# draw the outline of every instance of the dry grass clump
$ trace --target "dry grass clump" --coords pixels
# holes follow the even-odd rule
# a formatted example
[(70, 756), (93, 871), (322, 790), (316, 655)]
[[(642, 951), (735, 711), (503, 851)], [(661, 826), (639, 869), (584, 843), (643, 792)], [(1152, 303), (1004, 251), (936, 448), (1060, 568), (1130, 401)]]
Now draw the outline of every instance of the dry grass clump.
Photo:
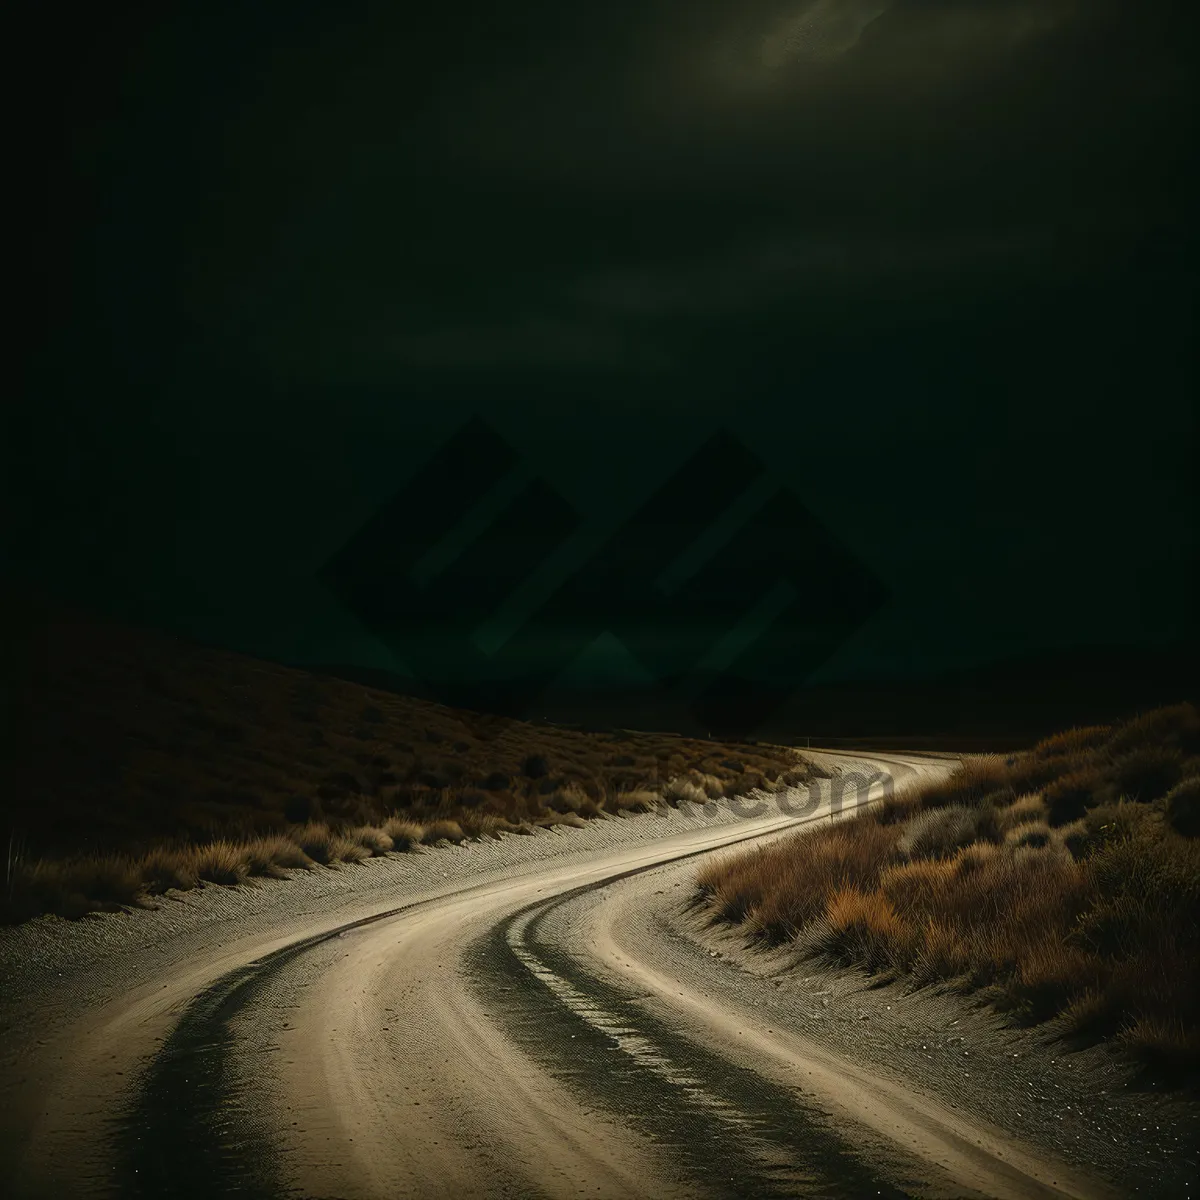
[(347, 836), (352, 840), (357, 842), (373, 856), (384, 855), (394, 849), (394, 841), (382, 827), (368, 825), (356, 827), (348, 831)]
[(317, 864), (327, 865), (334, 861), (338, 847), (335, 834), (328, 824), (314, 821), (306, 824), (293, 831), (292, 836), (303, 852)]
[(451, 819), (436, 819), (426, 825), (422, 839), (425, 844), (434, 844), (445, 839), (456, 844), (466, 840), (466, 836), (459, 822)]
[(641, 813), (653, 811), (661, 805), (662, 797), (656, 792), (646, 789), (631, 789), (633, 790), (616, 792), (610, 799), (611, 806), (615, 811)]
[(662, 791), (663, 799), (674, 808), (684, 804), (695, 804), (703, 807), (712, 803), (712, 799), (704, 788), (695, 780), (685, 777), (677, 777), (669, 780)]
[(536, 819), (537, 827), (548, 828), (563, 826), (574, 828), (585, 828), (587, 823), (585, 819), (576, 813), (561, 813), (549, 812)]
[(880, 824), (898, 824), (906, 821), (923, 809), (921, 790), (912, 783), (907, 781), (896, 788), (891, 795), (887, 795), (875, 805), (872, 811), (874, 820)]
[(291, 869), (310, 869), (316, 864), (295, 841), (285, 835), (273, 835), (246, 842), (243, 847), (250, 875), (274, 878), (287, 878)]
[(193, 862), (197, 877), (203, 882), (211, 882), (224, 885), (235, 886), (245, 882), (249, 874), (249, 863), (243, 847), (225, 839), (196, 848)]
[(1045, 821), (1047, 817), (1046, 807), (1041, 796), (1036, 793), (1029, 793), (1018, 797), (997, 812), (997, 821), (1000, 832), (1007, 834), (1014, 827), (1034, 821)]
[(1048, 847), (1056, 840), (1056, 834), (1046, 822), (1034, 820), (1013, 826), (1006, 832), (1004, 837), (1005, 843), (1011, 846), (1024, 846), (1037, 849)]
[(1200, 768), (1195, 774), (1174, 786), (1165, 798), (1164, 805), (1167, 819), (1171, 826), (1177, 833), (1190, 838), (1200, 837)]
[(1098, 726), (1076, 727), (1055, 734), (1037, 743), (1029, 753), (1036, 758), (1045, 758), (1093, 750), (1104, 745), (1112, 737), (1112, 726)]
[(699, 882), (724, 920), (750, 920), (754, 934), (767, 942), (779, 943), (794, 937), (825, 905), (835, 889), (846, 883), (871, 884), (893, 853), (897, 831), (885, 826), (847, 821), (822, 830), (820, 836), (809, 838), (802, 835), (742, 854), (716, 860), (701, 870)]
[(139, 862), (127, 857), (115, 855), (97, 855), (78, 858), (71, 862), (40, 861), (24, 862), (11, 866), (7, 874), (5, 899), (8, 906), (18, 913), (46, 912), (74, 919), (92, 911), (110, 911), (145, 903), (146, 890)]
[(918, 813), (906, 823), (896, 845), (897, 853), (904, 858), (916, 858), (945, 857), (973, 842), (999, 840), (999, 826), (995, 808), (988, 803), (974, 806), (955, 804)]
[(598, 810), (597, 804), (580, 783), (570, 780), (564, 786), (556, 788), (544, 796), (542, 803), (547, 810), (558, 813), (565, 813), (586, 811), (591, 815), (595, 815)]
[(384, 834), (392, 840), (394, 851), (407, 851), (422, 843), (425, 838), (425, 827), (420, 824), (409, 819), (397, 816), (387, 819), (381, 828)]
[(140, 874), (147, 892), (152, 895), (161, 894), (169, 890), (188, 890), (199, 886), (200, 878), (195, 868), (193, 855), (163, 848), (149, 853), (140, 860)]
[(975, 805), (989, 797), (1011, 793), (1012, 788), (1008, 773), (1009, 768), (1004, 757), (996, 754), (974, 756), (964, 759), (959, 769), (947, 777), (920, 789), (920, 806), (925, 809), (955, 805)]
[(516, 832), (519, 827), (506, 818), (486, 813), (466, 813), (459, 819), (459, 823), (466, 837), (479, 840), (488, 839), (497, 839), (505, 832)]
[(817, 921), (809, 942), (810, 951), (847, 965), (856, 962), (863, 963), (871, 970), (887, 966), (897, 943), (907, 937), (906, 927), (886, 896), (878, 891), (864, 891), (852, 885), (836, 889), (827, 901), (824, 916)]
[[(847, 821), (708, 863), (698, 874), (699, 899), (716, 919), (741, 923), (751, 938), (794, 945), (803, 954), (964, 991), (976, 991), (1020, 1021), (1035, 1022), (1060, 1016), (1065, 1033), (1085, 1041), (1111, 1039), (1161, 1074), (1195, 1079), (1200, 1071), (1200, 1017), (1193, 1000), (1200, 988), (1200, 839), (1195, 834), (1200, 775), (1195, 749), (1200, 723), (1193, 705), (1180, 705), (1140, 716), (1122, 726), (1072, 730), (1041, 743), (1025, 755), (972, 759), (939, 784), (895, 797)], [(1028, 791), (1031, 760), (1043, 780), (1040, 791)]]

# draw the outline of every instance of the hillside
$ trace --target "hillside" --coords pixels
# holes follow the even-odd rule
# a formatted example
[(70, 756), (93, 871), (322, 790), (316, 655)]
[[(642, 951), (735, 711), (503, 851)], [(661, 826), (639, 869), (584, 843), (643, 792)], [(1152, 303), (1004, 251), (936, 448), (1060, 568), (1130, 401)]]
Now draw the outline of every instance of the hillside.
[[(8, 846), (7, 899), (10, 915), (85, 909), (84, 900), (114, 904), (130, 899), (129, 864), (140, 856), (237, 839), (308, 836), (304, 854), (326, 861), (442, 836), (455, 838), (580, 820), (690, 798), (700, 801), (733, 795), (783, 779), (803, 781), (813, 769), (786, 748), (715, 742), (619, 729), (590, 733), (472, 713), (60, 610), (9, 631), (11, 731), (0, 829)], [(63, 886), (49, 863), (117, 856), (120, 880)], [(269, 869), (302, 865), (293, 852)], [(31, 873), (39, 859), (43, 887), (33, 889)]]

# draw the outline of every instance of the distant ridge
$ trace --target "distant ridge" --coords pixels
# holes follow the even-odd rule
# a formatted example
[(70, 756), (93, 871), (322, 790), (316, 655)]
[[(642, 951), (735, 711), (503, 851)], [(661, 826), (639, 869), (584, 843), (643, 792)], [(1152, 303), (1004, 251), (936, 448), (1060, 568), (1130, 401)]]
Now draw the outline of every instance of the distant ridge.
[[(1029, 654), (919, 679), (883, 678), (799, 686), (755, 735), (767, 741), (822, 740), (829, 745), (889, 741), (915, 748), (941, 740), (950, 748), (963, 742), (1016, 747), (1069, 726), (1117, 721), (1143, 709), (1200, 698), (1200, 646), (1191, 643), (1166, 647), (1092, 646)], [(720, 736), (724, 731), (701, 729), (678, 691), (610, 686), (576, 687), (557, 686), (544, 693), (535, 712), (508, 715), (601, 728), (624, 726)], [(309, 669), (369, 686), (428, 699), (440, 698), (419, 681), (387, 670), (348, 664), (319, 664)], [(491, 711), (506, 711), (504, 686), (493, 685), (489, 693)], [(694, 676), (688, 682), (697, 690), (716, 681), (716, 676)], [(765, 686), (738, 680), (739, 687)]]

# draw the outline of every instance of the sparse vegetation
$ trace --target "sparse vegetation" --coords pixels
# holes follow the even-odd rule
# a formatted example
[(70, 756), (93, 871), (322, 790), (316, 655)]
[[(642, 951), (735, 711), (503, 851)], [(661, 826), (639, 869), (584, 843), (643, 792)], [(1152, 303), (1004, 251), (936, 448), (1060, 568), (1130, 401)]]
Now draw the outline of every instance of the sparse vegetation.
[(18, 761), (0, 793), (0, 827), (8, 846), (0, 920), (17, 921), (45, 912), (69, 916), (148, 903), (147, 897), (205, 885), (229, 886), (441, 844), (515, 834), (684, 803), (700, 806), (762, 786), (798, 784), (820, 774), (794, 750), (621, 730), (592, 733), (468, 712), (165, 637), (61, 614), (39, 632), (16, 692)]
[(1146, 713), (1122, 725), (1065, 731), (1018, 755), (974, 757), (934, 786), (899, 793), (841, 823), (710, 863), (699, 873), (699, 899), (717, 920), (739, 923), (753, 939), (774, 945), (793, 944), (804, 956), (861, 966), (886, 978), (977, 993), (1018, 1020), (1033, 1023), (1060, 1016), (1064, 1035), (1086, 1043), (1105, 1040), (1122, 1045), (1142, 1062), (1177, 1080), (1200, 1073), (1200, 862), (1197, 809), (1200, 792), (1200, 712), (1189, 703)]

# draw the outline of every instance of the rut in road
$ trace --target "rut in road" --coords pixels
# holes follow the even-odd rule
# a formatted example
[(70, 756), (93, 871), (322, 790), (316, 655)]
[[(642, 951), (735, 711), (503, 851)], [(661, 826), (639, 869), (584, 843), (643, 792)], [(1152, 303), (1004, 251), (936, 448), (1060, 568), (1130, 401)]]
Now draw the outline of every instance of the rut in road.
[(908, 1194), (861, 1164), (851, 1141), (817, 1110), (804, 1107), (795, 1094), (708, 1052), (647, 1014), (633, 997), (587, 973), (545, 934), (546, 922), (561, 908), (613, 884), (608, 879), (529, 906), (512, 915), (471, 946), (466, 957), (478, 996), (493, 1012), (502, 1014), (506, 1032), (545, 1069), (574, 1087), (588, 1101), (639, 1128), (669, 1156), (700, 1194), (722, 1199), (818, 1195), (831, 1198), (900, 1197)]
[(251, 1009), (281, 972), (304, 956), (354, 930), (394, 918), (421, 906), (415, 901), (299, 941), (227, 973), (195, 997), (139, 1081), (133, 1105), (113, 1119), (113, 1136), (119, 1147), (116, 1185), (121, 1195), (156, 1200), (160, 1197), (202, 1198), (232, 1193), (260, 1200), (291, 1194), (278, 1177), (279, 1145), (273, 1128), (258, 1106), (249, 1102), (257, 1083), (251, 1069), (263, 1053), (275, 1048), (268, 1043), (249, 1048), (241, 1043), (253, 1033), (238, 1028), (238, 1018)]

